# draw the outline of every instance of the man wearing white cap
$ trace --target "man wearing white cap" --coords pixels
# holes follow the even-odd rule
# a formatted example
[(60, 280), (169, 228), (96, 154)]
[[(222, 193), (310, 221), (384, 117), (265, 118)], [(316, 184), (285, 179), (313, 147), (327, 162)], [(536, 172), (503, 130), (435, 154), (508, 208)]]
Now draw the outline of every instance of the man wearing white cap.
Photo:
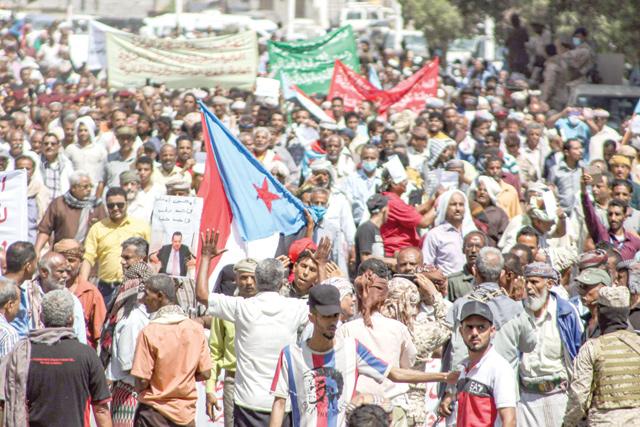
[(426, 216), (429, 206), (425, 204), (415, 207), (409, 205), (400, 198), (405, 193), (408, 182), (408, 177), (405, 168), (397, 156), (391, 156), (388, 162), (384, 164), (383, 179), (384, 196), (388, 198), (389, 211), (387, 220), (380, 230), (383, 238), (386, 258), (395, 256), (395, 252), (410, 246), (419, 246), (420, 240), (416, 229), (427, 227), (432, 221)]
[(603, 109), (595, 109), (593, 112), (593, 119), (585, 119), (591, 129), (593, 134), (589, 140), (588, 151), (590, 161), (603, 159), (603, 150), (605, 141), (610, 140), (618, 142), (621, 140), (621, 135), (606, 124), (610, 116), (609, 112)]

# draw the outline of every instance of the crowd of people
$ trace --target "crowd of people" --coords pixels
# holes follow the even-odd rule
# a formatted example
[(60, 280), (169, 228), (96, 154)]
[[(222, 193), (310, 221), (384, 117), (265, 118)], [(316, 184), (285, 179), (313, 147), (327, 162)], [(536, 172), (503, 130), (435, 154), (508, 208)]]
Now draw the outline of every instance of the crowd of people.
[[(367, 101), (347, 112), (343, 98), (312, 97), (333, 121), (320, 121), (301, 105), (257, 97), (250, 92), (231, 88), (172, 90), (161, 84), (116, 91), (108, 89), (104, 74), (73, 68), (69, 59), (69, 27), (59, 22), (40, 32), (6, 21), (0, 31), (0, 171), (27, 170), (28, 240), (13, 242), (0, 255), (0, 398), (5, 426), (195, 426), (199, 392), (212, 421), (223, 413), (224, 426), (516, 426), (633, 425), (640, 417), (640, 255), (640, 117), (631, 116), (613, 124), (610, 111), (566, 105), (567, 73), (584, 80), (592, 68), (575, 62), (586, 57), (587, 30), (577, 28), (572, 45), (566, 39), (554, 43), (538, 24), (535, 61), (516, 54), (520, 46), (533, 46), (517, 18), (507, 44), (511, 54), (504, 70), (497, 71), (476, 59), (458, 82), (442, 71), (437, 96), (425, 99), (424, 110), (377, 113), (375, 103)], [(150, 253), (150, 224), (156, 196), (196, 196), (206, 171), (200, 99), (275, 178), (307, 206), (307, 225), (295, 235), (282, 237), (271, 258), (239, 260), (213, 277), (211, 263), (223, 253), (216, 230), (201, 230), (198, 271), (178, 232), (159, 253)], [(359, 45), (361, 65), (377, 68), (383, 88), (389, 88), (416, 69), (408, 53), (399, 61), (363, 42)]]

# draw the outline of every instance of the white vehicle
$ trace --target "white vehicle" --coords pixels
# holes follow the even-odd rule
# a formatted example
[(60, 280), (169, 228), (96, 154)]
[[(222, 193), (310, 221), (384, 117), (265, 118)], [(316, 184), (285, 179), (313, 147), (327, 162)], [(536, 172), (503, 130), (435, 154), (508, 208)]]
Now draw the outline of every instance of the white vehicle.
[(395, 18), (395, 13), (393, 9), (373, 4), (362, 2), (364, 3), (349, 3), (341, 10), (340, 19), (340, 26), (349, 25), (357, 32), (364, 32), (369, 26), (375, 22), (383, 20), (387, 21), (391, 24)]
[(317, 25), (313, 19), (301, 18), (296, 18), (293, 22), (284, 28), (287, 40), (289, 41), (302, 40), (307, 40), (322, 36), (326, 34), (326, 31), (321, 26)]
[(487, 36), (477, 36), (477, 37), (466, 39), (463, 38), (455, 40), (449, 44), (446, 54), (446, 62), (450, 65), (457, 61), (464, 63), (473, 58), (490, 61), (497, 69), (501, 69), (504, 60), (502, 51), (500, 47), (496, 45), (495, 40)]
[[(423, 32), (415, 30), (402, 30), (401, 34), (401, 38), (399, 41), (398, 46), (404, 46), (405, 50), (410, 50), (417, 56), (425, 58), (429, 57), (429, 51), (428, 44)], [(384, 41), (384, 50), (388, 49), (393, 50), (396, 42), (396, 31), (389, 31), (386, 35)]]

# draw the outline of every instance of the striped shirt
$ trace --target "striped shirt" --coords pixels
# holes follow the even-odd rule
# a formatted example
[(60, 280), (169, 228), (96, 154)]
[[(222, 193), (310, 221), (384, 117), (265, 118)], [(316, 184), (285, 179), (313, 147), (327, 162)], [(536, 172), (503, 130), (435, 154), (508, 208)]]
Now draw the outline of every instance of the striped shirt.
[(338, 338), (333, 349), (322, 353), (311, 350), (305, 341), (300, 345), (288, 345), (281, 351), (271, 388), (271, 394), (277, 397), (285, 398), (290, 397), (292, 410), (293, 426), (333, 427), (346, 425), (346, 407), (355, 395), (359, 375), (370, 377), (380, 383), (385, 379), (391, 368), (386, 362), (373, 355), (368, 348), (355, 339), (348, 337), (342, 339)]
[(15, 328), (10, 325), (7, 321), (3, 314), (0, 313), (0, 358), (4, 357), (10, 353), (13, 349), (15, 345), (19, 340), (19, 335)]

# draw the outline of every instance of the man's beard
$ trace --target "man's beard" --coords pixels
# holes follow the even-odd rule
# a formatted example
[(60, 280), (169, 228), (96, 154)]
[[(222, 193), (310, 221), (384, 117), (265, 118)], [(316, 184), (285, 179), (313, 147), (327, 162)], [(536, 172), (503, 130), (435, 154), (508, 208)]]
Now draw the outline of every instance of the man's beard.
[(63, 280), (57, 281), (49, 279), (45, 279), (42, 284), (45, 289), (47, 289), (47, 292), (51, 291), (56, 290), (64, 289), (66, 286), (66, 282)]
[(127, 200), (128, 202), (135, 200), (136, 197), (138, 192), (137, 190), (130, 190), (126, 192)]
[(532, 297), (534, 296), (526, 296), (523, 302), (526, 308), (534, 312), (541, 309), (545, 304), (547, 300), (548, 296), (548, 292), (547, 288), (544, 288), (542, 294), (538, 296)]

